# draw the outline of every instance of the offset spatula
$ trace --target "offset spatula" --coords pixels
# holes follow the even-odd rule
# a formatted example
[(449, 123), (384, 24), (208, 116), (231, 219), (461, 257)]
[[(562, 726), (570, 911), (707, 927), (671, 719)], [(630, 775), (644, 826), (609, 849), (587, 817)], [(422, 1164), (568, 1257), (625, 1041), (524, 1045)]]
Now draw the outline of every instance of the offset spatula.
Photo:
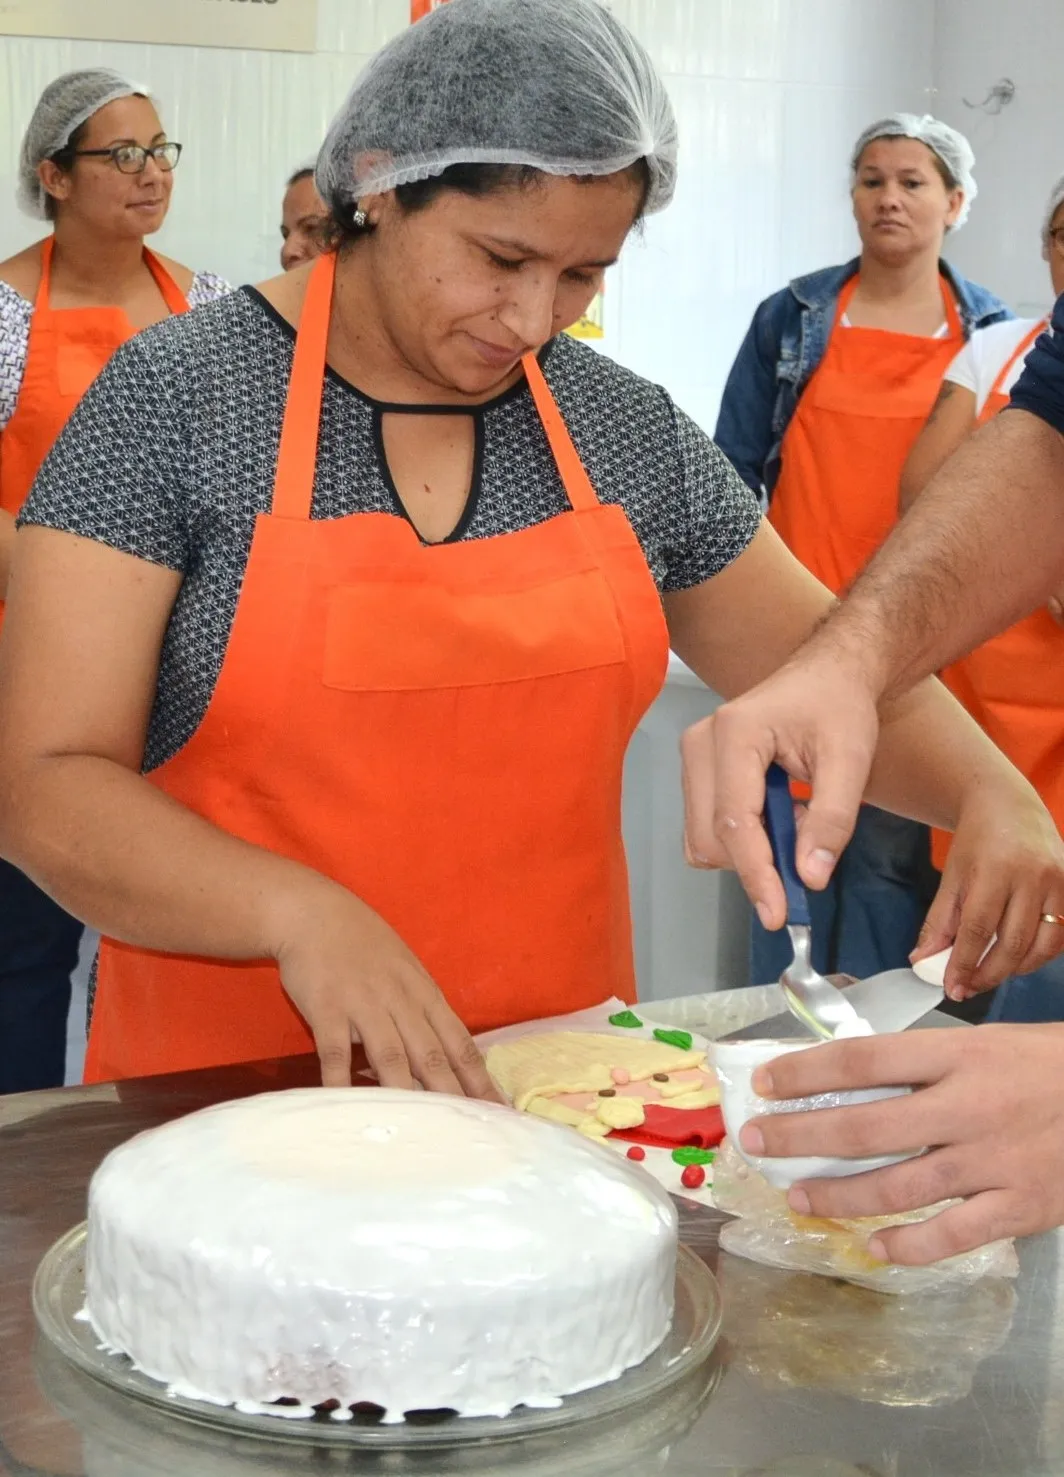
[(902, 968), (887, 971), (857, 982), (845, 990), (846, 997), (877, 1034), (901, 1031), (916, 1023), (942, 1003), (944, 996), (943, 979), (952, 949), (948, 948), (918, 963), (916, 969)]
[[(842, 992), (861, 1018), (878, 1034), (902, 1031), (922, 1020), (944, 1000), (944, 990), (941, 984), (921, 977), (912, 969), (900, 968), (884, 972), (855, 983)], [(723, 1040), (770, 1039), (791, 1039), (811, 1035), (791, 1012), (787, 1011), (727, 1035)], [(921, 962), (918, 967), (941, 978), (951, 951), (947, 949)], [(946, 1023), (949, 1018), (937, 1017), (926, 1024)]]

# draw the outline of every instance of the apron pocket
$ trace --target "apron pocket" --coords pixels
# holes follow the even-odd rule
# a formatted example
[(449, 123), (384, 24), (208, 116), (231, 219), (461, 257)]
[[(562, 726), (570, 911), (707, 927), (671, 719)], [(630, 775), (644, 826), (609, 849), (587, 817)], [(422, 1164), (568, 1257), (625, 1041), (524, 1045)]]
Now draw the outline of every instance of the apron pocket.
[(80, 399), (89, 388), (103, 367), (98, 347), (75, 343), (59, 344), (56, 356), (56, 367), (58, 387), (61, 395)]
[(329, 592), (325, 626), (322, 679), (326, 687), (352, 691), (395, 691), (480, 686), (528, 680), (627, 662), (627, 652), (609, 586), (598, 571), (582, 571), (526, 589), (495, 592), (450, 589), (440, 584), (370, 582), (335, 587)]

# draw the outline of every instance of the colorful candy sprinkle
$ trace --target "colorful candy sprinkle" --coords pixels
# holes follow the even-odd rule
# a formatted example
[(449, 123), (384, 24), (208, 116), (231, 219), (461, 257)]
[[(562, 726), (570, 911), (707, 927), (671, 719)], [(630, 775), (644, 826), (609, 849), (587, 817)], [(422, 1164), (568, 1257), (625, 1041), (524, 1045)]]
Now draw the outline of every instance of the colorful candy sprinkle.
[(632, 1010), (626, 1010), (609, 1016), (608, 1021), (612, 1026), (627, 1029), (641, 1029), (644, 1023)]
[(632, 1145), (627, 1151), (627, 1158), (634, 1161), (643, 1161), (646, 1157), (644, 1149), (637, 1145)]
[(682, 1166), (703, 1165), (713, 1163), (715, 1156), (714, 1151), (694, 1146), (683, 1146), (672, 1150), (671, 1155), (674, 1162)]
[(688, 1052), (692, 1046), (692, 1037), (690, 1033), (682, 1030), (675, 1030), (659, 1028), (654, 1028), (653, 1037), (665, 1044), (671, 1045)]
[(686, 1189), (697, 1189), (703, 1185), (706, 1177), (704, 1168), (698, 1164), (690, 1164), (682, 1170), (681, 1183)]

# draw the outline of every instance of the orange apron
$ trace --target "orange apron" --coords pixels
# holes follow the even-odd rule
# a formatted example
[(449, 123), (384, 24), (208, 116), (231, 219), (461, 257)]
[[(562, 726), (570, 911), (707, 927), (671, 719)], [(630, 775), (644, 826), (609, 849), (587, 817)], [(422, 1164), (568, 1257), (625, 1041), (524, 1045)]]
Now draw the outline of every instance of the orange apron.
[[(524, 359), (525, 373), (571, 508), (541, 524), (498, 536), (425, 546), (407, 520), (381, 512), (313, 520), (311, 506), (335, 260), (321, 257), (311, 276), (297, 337), (270, 514), (259, 515), (229, 643), (209, 710), (188, 745), (148, 778), (164, 792), (231, 833), (328, 874), (377, 910), (417, 955), (471, 1031), (588, 1006), (612, 994), (635, 999), (629, 899), (620, 821), (623, 758), (634, 727), (663, 685), (669, 645), (660, 597), (624, 510), (598, 501), (534, 357)], [(273, 962), (222, 962), (153, 952), (103, 941), (85, 1077), (92, 1082), (312, 1051), (311, 1033), (283, 990)]]
[(860, 278), (854, 276), (843, 288), (825, 354), (802, 394), (783, 440), (780, 476), (770, 502), (768, 518), (795, 556), (837, 595), (849, 585), (897, 522), (899, 481), (904, 462), (931, 409), (945, 371), (965, 339), (952, 296), (943, 283), (943, 296), (949, 332), (941, 339), (840, 324)]
[[(1038, 791), (1059, 829), (1064, 827), (1064, 633), (1043, 606), (946, 669), (940, 677), (992, 740)], [(979, 415), (979, 424), (985, 424), (1007, 405), (1010, 396), (1001, 389), (1015, 363), (1025, 357), (1048, 323), (1041, 322), (1027, 334), (1003, 366)], [(952, 837), (947, 832), (932, 833), (932, 860), (940, 869), (944, 866)]]
[[(119, 346), (136, 333), (125, 312), (116, 306), (53, 310), (49, 304), (54, 235), (42, 242), (40, 281), (31, 318), (25, 366), (15, 411), (0, 437), (0, 508), (17, 516), (44, 459), (88, 388)], [(187, 310), (187, 300), (155, 255), (145, 248), (144, 259), (172, 315)]]

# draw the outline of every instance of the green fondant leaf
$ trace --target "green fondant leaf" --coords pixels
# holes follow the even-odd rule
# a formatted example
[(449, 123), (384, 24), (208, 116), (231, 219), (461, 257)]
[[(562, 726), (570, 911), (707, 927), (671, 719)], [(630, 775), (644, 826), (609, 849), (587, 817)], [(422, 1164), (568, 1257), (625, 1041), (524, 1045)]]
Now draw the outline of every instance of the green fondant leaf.
[(670, 1152), (672, 1160), (681, 1166), (698, 1165), (705, 1165), (713, 1163), (715, 1156), (714, 1151), (708, 1150), (693, 1146), (678, 1147)]
[(656, 1027), (653, 1032), (654, 1038), (665, 1044), (672, 1045), (688, 1052), (692, 1046), (692, 1035), (684, 1030), (670, 1030)]

